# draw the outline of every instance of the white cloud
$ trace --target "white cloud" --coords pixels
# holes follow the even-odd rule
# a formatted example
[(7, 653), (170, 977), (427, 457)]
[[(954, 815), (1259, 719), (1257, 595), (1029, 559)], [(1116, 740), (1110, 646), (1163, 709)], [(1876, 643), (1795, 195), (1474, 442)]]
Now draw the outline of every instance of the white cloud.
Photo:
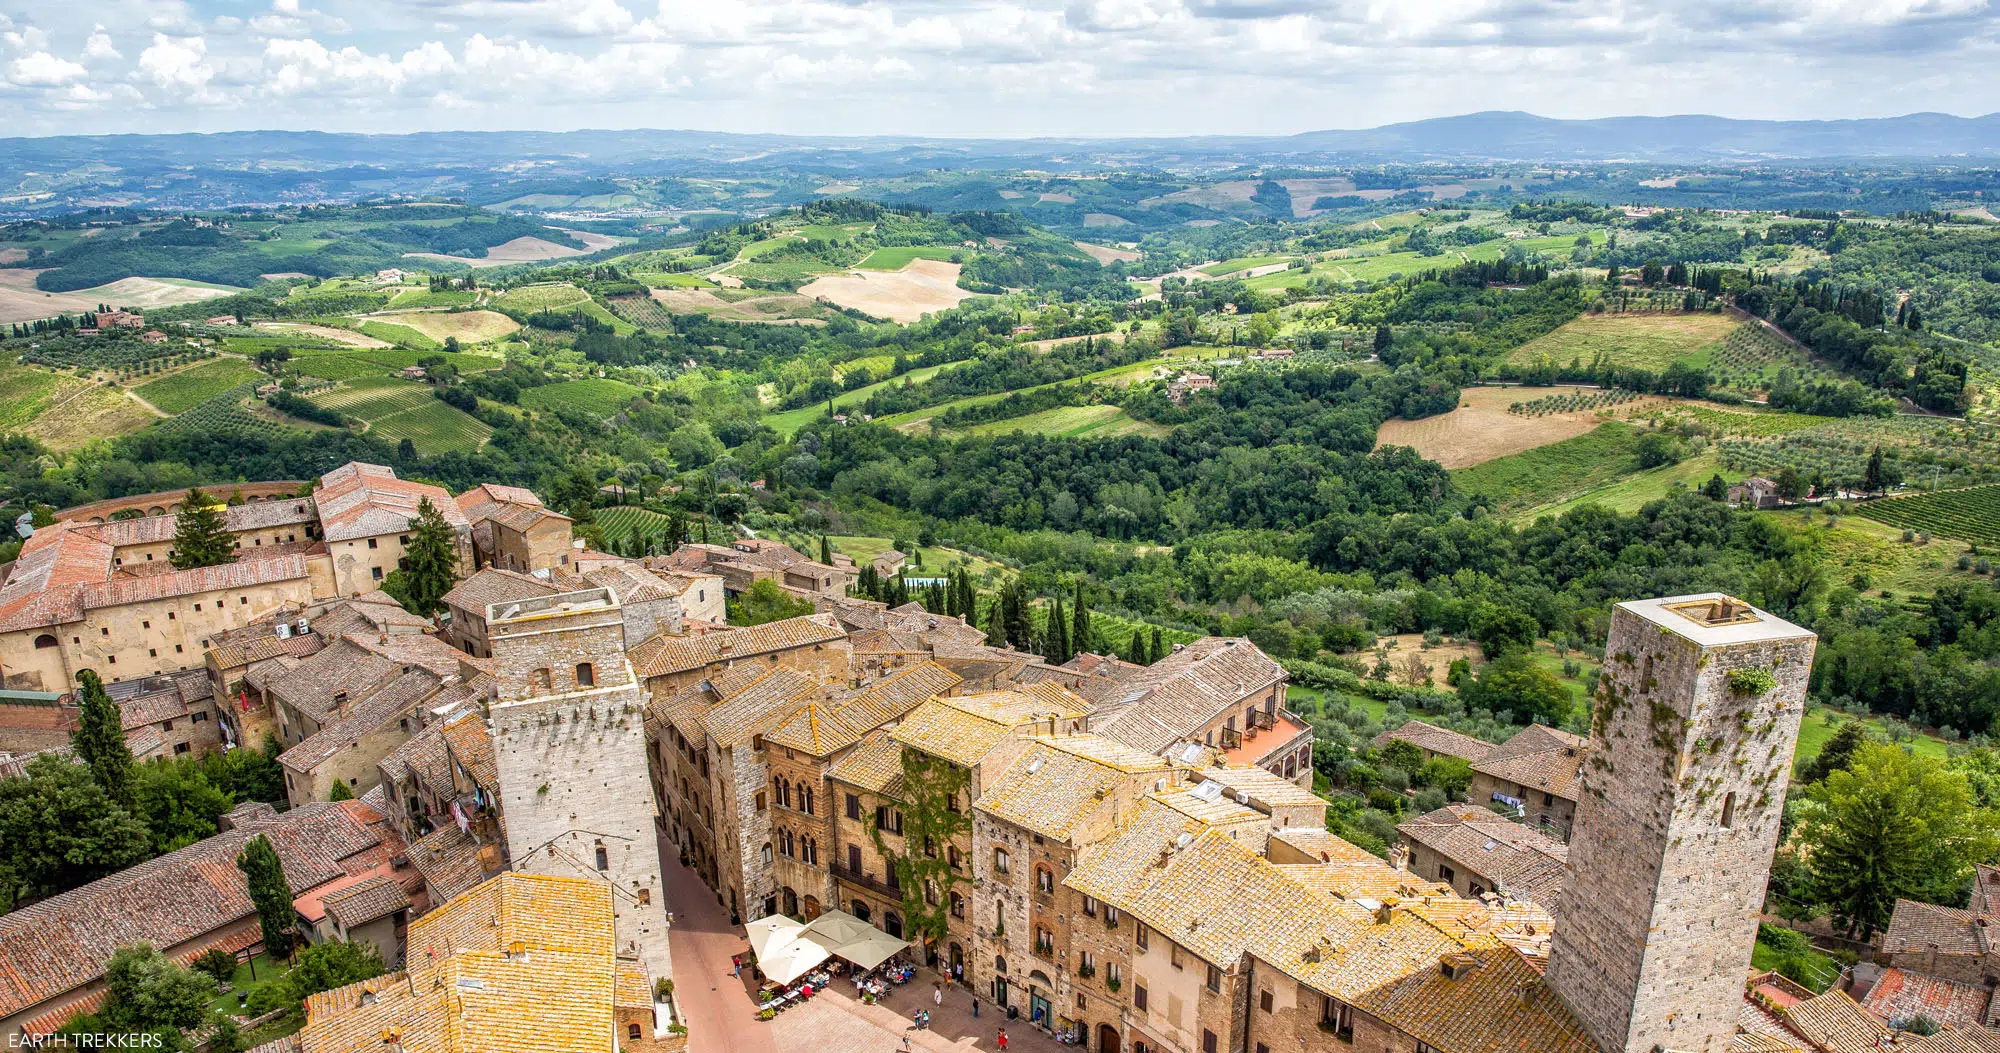
[(174, 37), (161, 33), (155, 33), (151, 44), (140, 54), (135, 76), (149, 82), (167, 95), (181, 100), (198, 102), (221, 101), (209, 91), (209, 86), (217, 71), (206, 59), (207, 43), (202, 37)]
[(80, 64), (57, 57), (46, 52), (38, 51), (12, 62), (8, 68), (7, 79), (12, 84), (28, 87), (53, 87), (84, 79), (88, 76), (88, 70)]
[(122, 53), (118, 50), (110, 36), (104, 32), (102, 26), (97, 26), (86, 42), (82, 57), (91, 60), (109, 60), (123, 58)]

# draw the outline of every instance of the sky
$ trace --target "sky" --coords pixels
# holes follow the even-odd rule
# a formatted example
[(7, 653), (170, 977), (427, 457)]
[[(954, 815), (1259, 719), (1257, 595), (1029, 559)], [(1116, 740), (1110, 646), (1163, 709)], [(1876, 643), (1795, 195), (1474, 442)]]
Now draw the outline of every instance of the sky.
[(742, 132), (980, 136), (1258, 134), (1353, 128), (1490, 109), (1518, 109), (1556, 117), (1699, 113), (1765, 118), (1877, 117), (1924, 110), (1976, 115), (2000, 111), (2000, 0), (871, 0), (0, 0), (0, 135), (267, 129), (385, 132), (462, 129), (679, 128)]

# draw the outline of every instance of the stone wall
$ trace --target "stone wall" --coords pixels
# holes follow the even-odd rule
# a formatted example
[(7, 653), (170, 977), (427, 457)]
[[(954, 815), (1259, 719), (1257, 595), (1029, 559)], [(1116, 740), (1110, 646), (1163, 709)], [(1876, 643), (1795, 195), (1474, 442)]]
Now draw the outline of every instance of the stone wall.
[(1595, 705), (1592, 743), (1570, 855), (1571, 874), (1562, 897), (1547, 977), (1583, 1026), (1605, 1050), (1644, 1053), (1659, 1048), (1696, 1053), (1718, 1053), (1732, 1042), (1801, 718), (1815, 640), (1812, 635), (1760, 611), (1749, 621), (1712, 627), (1686, 618), (1674, 607), (1695, 598), (1622, 604), (1615, 609)]

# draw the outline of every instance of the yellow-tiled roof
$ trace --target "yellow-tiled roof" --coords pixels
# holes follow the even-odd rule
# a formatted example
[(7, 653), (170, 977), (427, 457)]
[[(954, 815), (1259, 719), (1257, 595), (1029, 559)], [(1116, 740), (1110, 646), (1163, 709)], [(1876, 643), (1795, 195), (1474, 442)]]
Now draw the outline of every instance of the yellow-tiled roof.
[(1037, 740), (992, 781), (981, 794), (975, 806), (982, 812), (1058, 841), (1067, 840), (1081, 822), (1123, 783), (1151, 778), (1170, 769), (1164, 761), (1094, 736), (1081, 735)]
[(1845, 993), (1835, 990), (1781, 1009), (1781, 1014), (1788, 1025), (1825, 1053), (1873, 1053), (1878, 1047), (1878, 1041), (1889, 1033), (1886, 1023), (1868, 1012)]
[(1321, 828), (1287, 828), (1273, 832), (1271, 838), (1323, 862), (1363, 862), (1378, 861), (1379, 857)]
[(1263, 768), (1251, 766), (1233, 766), (1202, 769), (1198, 773), (1202, 779), (1219, 783), (1246, 795), (1252, 800), (1276, 807), (1311, 806), (1326, 807), (1326, 801), (1294, 782), (1273, 774)]
[(1021, 689), (935, 699), (914, 708), (891, 735), (898, 742), (969, 768), (1015, 729), (1054, 720), (1056, 732), (1065, 731), (1087, 715), (1090, 704), (1056, 684), (1038, 684)]
[(892, 798), (898, 797), (904, 787), (901, 764), (902, 747), (894, 741), (887, 730), (878, 730), (865, 736), (843, 757), (829, 769), (828, 778)]
[(379, 1053), (390, 1035), (412, 1053), (613, 1053), (617, 1044), (614, 1005), (631, 988), (644, 995), (648, 987), (643, 967), (615, 959), (611, 893), (607, 885), (589, 880), (507, 873), (488, 881), (410, 924), (407, 970), (313, 996), (307, 1002), (308, 1024), (299, 1037), (302, 1053)]
[(896, 719), (916, 705), (941, 695), (962, 681), (955, 674), (931, 662), (923, 662), (857, 690), (838, 693), (829, 698), (809, 700), (764, 734), (767, 742), (823, 757), (854, 744), (866, 733)]
[(830, 643), (844, 638), (847, 632), (829, 615), (808, 615), (749, 627), (679, 636), (661, 633), (642, 641), (630, 651), (629, 657), (636, 674), (641, 677), (653, 677), (691, 671), (707, 665), (785, 650)]

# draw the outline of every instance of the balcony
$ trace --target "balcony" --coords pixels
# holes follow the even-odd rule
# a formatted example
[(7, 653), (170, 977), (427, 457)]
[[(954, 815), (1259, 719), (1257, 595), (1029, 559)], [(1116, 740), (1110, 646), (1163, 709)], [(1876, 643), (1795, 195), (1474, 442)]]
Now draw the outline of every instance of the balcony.
[(899, 885), (888, 882), (863, 871), (852, 870), (843, 865), (835, 864), (828, 868), (835, 878), (861, 887), (880, 895), (896, 900), (902, 900), (903, 890)]

